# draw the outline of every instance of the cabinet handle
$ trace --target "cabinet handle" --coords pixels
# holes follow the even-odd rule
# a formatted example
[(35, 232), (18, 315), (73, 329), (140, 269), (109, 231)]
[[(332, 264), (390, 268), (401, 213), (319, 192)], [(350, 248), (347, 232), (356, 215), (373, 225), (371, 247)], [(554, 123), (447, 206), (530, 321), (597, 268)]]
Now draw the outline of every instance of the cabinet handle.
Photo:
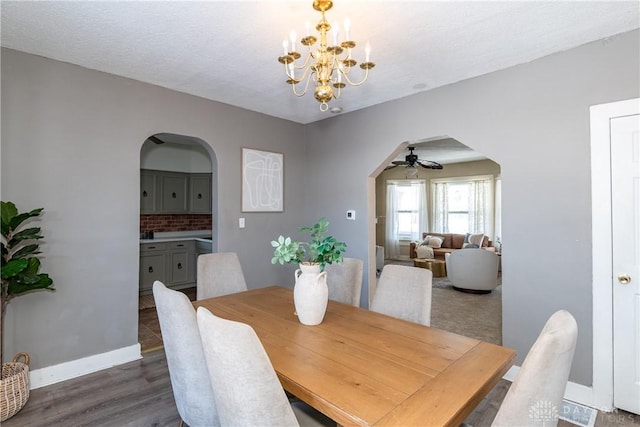
[(202, 199), (202, 195), (200, 192), (197, 196), (198, 199)]
[(178, 263), (177, 267), (178, 269), (182, 269), (182, 264), (180, 263)]
[(175, 192), (172, 193), (172, 198), (176, 198), (177, 197)]
[(149, 273), (153, 273), (153, 268), (151, 265), (148, 270)]
[(154, 246), (151, 246), (147, 247), (147, 249), (156, 249), (156, 247)]
[(179, 247), (183, 247), (185, 245), (183, 244), (178, 244), (175, 246)]
[(143, 193), (143, 197), (148, 197), (148, 194), (146, 190), (144, 190)]

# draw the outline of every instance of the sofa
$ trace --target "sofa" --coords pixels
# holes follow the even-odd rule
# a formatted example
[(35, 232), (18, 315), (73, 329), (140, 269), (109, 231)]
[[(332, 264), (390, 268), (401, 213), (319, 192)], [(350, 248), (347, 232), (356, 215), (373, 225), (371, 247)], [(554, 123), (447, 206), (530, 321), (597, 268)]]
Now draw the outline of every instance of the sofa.
[[(461, 249), (466, 246), (465, 241), (467, 234), (443, 233), (433, 233), (423, 232), (422, 236), (423, 240), (422, 242), (410, 242), (410, 258), (418, 258), (416, 250), (418, 246), (426, 240), (428, 236), (433, 236), (441, 238), (442, 242), (440, 247), (435, 247), (431, 245), (435, 259), (445, 260), (445, 254), (454, 252)], [(482, 240), (482, 244), (477, 246), (471, 245), (473, 247), (480, 247), (495, 252), (492, 241), (485, 235)]]

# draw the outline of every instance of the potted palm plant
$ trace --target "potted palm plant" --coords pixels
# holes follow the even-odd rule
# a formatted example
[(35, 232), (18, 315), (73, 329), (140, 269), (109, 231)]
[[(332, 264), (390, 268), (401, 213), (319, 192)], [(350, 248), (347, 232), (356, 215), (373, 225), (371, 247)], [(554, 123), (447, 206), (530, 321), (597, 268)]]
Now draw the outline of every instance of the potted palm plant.
[[(54, 290), (52, 280), (47, 274), (39, 273), (40, 261), (36, 255), (40, 253), (37, 241), (43, 238), (40, 227), (23, 228), (23, 225), (28, 219), (39, 216), (44, 208), (35, 209), (28, 212), (19, 213), (14, 203), (2, 201), (0, 206), (2, 239), (1, 249), (2, 255), (1, 267), (0, 310), (0, 334), (0, 362), (2, 359), (4, 331), (4, 319), (7, 306), (10, 301), (17, 296), (37, 290)], [(2, 364), (0, 380), (0, 421), (4, 421), (17, 413), (25, 404), (29, 396), (28, 371), (29, 356), (25, 353), (19, 353), (11, 362)]]
[(278, 239), (271, 242), (274, 252), (272, 264), (296, 263), (300, 265), (295, 273), (294, 302), (299, 321), (306, 325), (316, 325), (321, 323), (325, 315), (328, 299), (328, 290), (326, 279), (325, 265), (342, 262), (343, 256), (346, 246), (345, 242), (338, 241), (332, 236), (326, 235), (329, 223), (325, 218), (321, 218), (312, 226), (302, 227), (299, 231), (309, 233), (311, 238), (309, 242), (302, 242), (280, 235)]

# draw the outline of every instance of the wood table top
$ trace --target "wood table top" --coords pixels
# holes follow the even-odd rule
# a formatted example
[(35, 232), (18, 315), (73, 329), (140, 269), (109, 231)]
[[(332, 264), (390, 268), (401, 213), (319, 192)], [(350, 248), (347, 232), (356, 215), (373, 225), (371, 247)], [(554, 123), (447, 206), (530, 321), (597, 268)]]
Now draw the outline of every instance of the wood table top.
[(194, 306), (207, 308), (217, 316), (251, 325), (259, 337), (285, 390), (309, 404), (342, 425), (458, 426), (502, 377), (514, 362), (515, 352), (506, 348), (330, 300), (324, 321), (315, 327), (300, 324), (294, 312), (293, 293), (291, 289), (274, 286), (194, 302)]

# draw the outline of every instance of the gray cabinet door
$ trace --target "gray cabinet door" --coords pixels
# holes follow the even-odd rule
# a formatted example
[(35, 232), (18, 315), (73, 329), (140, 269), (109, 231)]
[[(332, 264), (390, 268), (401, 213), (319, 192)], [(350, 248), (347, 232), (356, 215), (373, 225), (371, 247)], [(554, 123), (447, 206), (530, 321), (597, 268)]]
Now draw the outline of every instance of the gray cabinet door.
[(140, 212), (143, 214), (149, 214), (158, 213), (159, 205), (158, 197), (159, 189), (159, 182), (157, 173), (143, 170), (140, 174)]
[(140, 292), (146, 292), (151, 291), (154, 281), (158, 280), (165, 283), (166, 271), (166, 256), (164, 251), (159, 251), (146, 254), (141, 254), (140, 259), (140, 275), (139, 282)]
[(167, 253), (167, 258), (168, 266), (167, 270), (168, 276), (168, 285), (176, 285), (194, 282), (195, 272), (195, 246), (193, 241), (178, 241), (169, 243), (169, 249)]
[(160, 175), (161, 183), (161, 206), (160, 211), (163, 213), (186, 213), (188, 209), (188, 174), (172, 173), (164, 172)]
[(211, 174), (202, 173), (194, 173), (190, 175), (190, 204), (189, 209), (190, 213), (211, 213), (211, 197), (212, 193), (211, 186)]

